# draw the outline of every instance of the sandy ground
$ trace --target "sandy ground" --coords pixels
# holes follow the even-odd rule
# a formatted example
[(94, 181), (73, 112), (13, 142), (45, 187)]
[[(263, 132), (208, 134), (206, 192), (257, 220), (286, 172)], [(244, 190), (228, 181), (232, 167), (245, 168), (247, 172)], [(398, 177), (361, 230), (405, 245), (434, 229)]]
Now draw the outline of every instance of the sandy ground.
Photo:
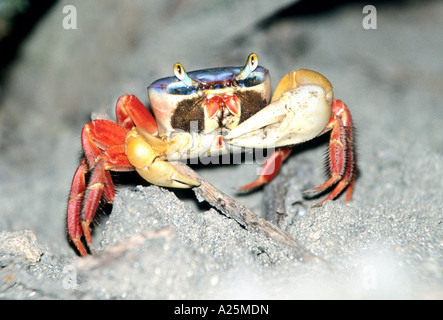
[[(363, 27), (363, 5), (356, 3), (338, 6), (324, 12), (304, 14), (290, 1), (243, 1), (239, 3), (215, 1), (98, 1), (68, 1), (77, 9), (77, 29), (68, 30), (63, 27), (65, 1), (61, 1), (38, 26), (26, 42), (3, 87), (0, 111), (0, 297), (12, 299), (179, 299), (248, 298), (443, 299), (443, 139), (441, 134), (443, 73), (441, 30), (443, 6), (439, 1), (377, 3), (377, 29), (368, 30)], [(236, 194), (236, 188), (254, 179), (259, 164), (196, 166), (196, 170), (218, 188), (277, 225), (323, 261), (302, 262), (284, 250), (281, 245), (243, 228), (207, 205), (198, 203), (192, 192), (169, 190), (137, 182), (121, 185), (110, 216), (101, 218), (95, 229), (94, 242), (99, 253), (85, 259), (77, 256), (66, 240), (65, 221), (66, 199), (80, 152), (80, 130), (94, 112), (107, 112), (112, 115), (116, 100), (123, 93), (134, 93), (147, 104), (146, 86), (157, 78), (172, 75), (172, 65), (179, 60), (188, 70), (227, 65), (242, 65), (250, 52), (257, 52), (261, 64), (270, 70), (274, 85), (290, 69), (307, 68), (321, 72), (333, 83), (335, 95), (350, 107), (357, 129), (359, 176), (352, 201), (345, 204), (342, 198), (314, 209), (310, 206), (319, 199), (305, 199), (301, 192), (322, 183), (327, 136), (296, 148), (276, 179), (263, 189), (247, 195)]]

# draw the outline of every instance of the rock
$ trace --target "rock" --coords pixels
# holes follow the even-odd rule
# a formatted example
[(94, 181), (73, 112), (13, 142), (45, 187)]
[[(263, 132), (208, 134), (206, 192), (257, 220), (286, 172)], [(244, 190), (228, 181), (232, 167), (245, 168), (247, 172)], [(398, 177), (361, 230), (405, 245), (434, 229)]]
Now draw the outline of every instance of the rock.
[(32, 264), (37, 263), (40, 259), (43, 253), (43, 249), (38, 242), (36, 237), (33, 231), (29, 230), (22, 231), (4, 231), (0, 232), (0, 265), (4, 266), (9, 264), (15, 260), (21, 260), (27, 263)]

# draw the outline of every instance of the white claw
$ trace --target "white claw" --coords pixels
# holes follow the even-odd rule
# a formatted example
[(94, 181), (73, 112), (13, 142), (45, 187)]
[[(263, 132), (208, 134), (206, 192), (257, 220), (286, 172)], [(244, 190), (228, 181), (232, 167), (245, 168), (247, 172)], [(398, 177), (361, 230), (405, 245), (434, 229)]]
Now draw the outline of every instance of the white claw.
[(248, 119), (232, 130), (223, 138), (228, 139), (235, 139), (240, 137), (244, 135), (250, 135), (257, 130), (276, 124), (281, 123), (287, 112), (282, 105), (281, 101), (276, 101), (260, 111), (250, 118)]
[(324, 89), (320, 86), (311, 84), (298, 86), (284, 93), (279, 100), (272, 103), (242, 123), (236, 128), (230, 131), (224, 138), (227, 143), (238, 146), (253, 148), (270, 148), (301, 143), (312, 139), (322, 133), (329, 121), (331, 114), (331, 104), (327, 101)]

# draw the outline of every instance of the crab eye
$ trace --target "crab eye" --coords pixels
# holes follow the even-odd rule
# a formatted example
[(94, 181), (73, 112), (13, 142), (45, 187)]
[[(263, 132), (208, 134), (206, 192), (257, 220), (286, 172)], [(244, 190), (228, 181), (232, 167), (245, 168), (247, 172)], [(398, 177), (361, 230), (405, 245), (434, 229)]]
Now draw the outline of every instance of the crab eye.
[(187, 87), (191, 87), (192, 86), (194, 82), (188, 75), (183, 67), (180, 63), (176, 63), (173, 68), (174, 74), (178, 80), (182, 81)]
[(252, 72), (257, 68), (258, 64), (258, 57), (255, 53), (251, 53), (248, 57), (247, 63), (249, 66), (251, 72)]
[(174, 74), (178, 79), (182, 81), (186, 77), (186, 73), (185, 73), (184, 69), (180, 63), (176, 63), (173, 68)]
[(255, 53), (251, 53), (248, 57), (245, 65), (238, 75), (236, 76), (236, 80), (243, 80), (245, 79), (257, 68), (258, 64), (258, 57)]

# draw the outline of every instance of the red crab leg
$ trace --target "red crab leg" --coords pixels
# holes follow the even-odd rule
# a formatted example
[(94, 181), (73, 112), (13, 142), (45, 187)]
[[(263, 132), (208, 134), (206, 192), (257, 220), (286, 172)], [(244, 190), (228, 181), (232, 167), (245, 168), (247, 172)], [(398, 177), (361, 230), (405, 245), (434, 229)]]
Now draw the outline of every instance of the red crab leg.
[(82, 230), (89, 248), (93, 251), (92, 246), (92, 240), (89, 227), (94, 218), (99, 204), (107, 184), (106, 179), (106, 175), (110, 171), (133, 171), (133, 166), (129, 163), (125, 154), (125, 149), (124, 145), (116, 145), (108, 149), (101, 155), (92, 172), (85, 194), (84, 206), (81, 212), (81, 222)]
[[(108, 170), (133, 170), (125, 155), (124, 146), (125, 138), (128, 130), (119, 125), (107, 120), (96, 120), (85, 125), (82, 131), (82, 136), (81, 140), (85, 156), (74, 175), (71, 187), (70, 198), (67, 213), (68, 235), (78, 250), (81, 255), (87, 255), (86, 251), (80, 239), (83, 233), (88, 243), (90, 240), (90, 234), (89, 229), (81, 220), (85, 221), (88, 226), (94, 215), (103, 192), (108, 202), (112, 202), (115, 193), (111, 177)], [(86, 187), (85, 176), (88, 171), (92, 171), (87, 188)], [(106, 161), (111, 165), (107, 168)], [(84, 229), (88, 229), (86, 233)], [(82, 203), (84, 206), (82, 210)]]
[(157, 124), (155, 119), (152, 115), (148, 110), (136, 96), (132, 95), (122, 95), (118, 100), (116, 106), (116, 116), (118, 124), (130, 130), (135, 124), (138, 128), (139, 127), (153, 135), (157, 135)]
[(92, 240), (89, 226), (94, 216), (101, 198), (105, 182), (105, 171), (104, 166), (105, 160), (102, 158), (97, 164), (94, 169), (91, 176), (87, 187), (85, 193), (85, 200), (83, 208), (81, 212), (81, 225), (83, 233), (85, 237), (86, 242), (89, 248), (93, 252), (95, 252), (92, 247)]
[[(81, 241), (81, 238), (83, 234), (81, 218), (81, 213), (83, 200), (85, 197), (86, 184), (85, 175), (89, 171), (85, 157), (83, 158), (73, 177), (70, 194), (68, 205), (67, 223), (68, 235), (82, 256), (88, 255)], [(107, 171), (105, 177), (106, 181), (104, 184), (105, 188), (104, 189), (105, 196), (108, 202), (112, 202), (115, 195), (111, 178)]]
[(331, 176), (327, 181), (318, 187), (304, 193), (314, 193), (322, 191), (337, 184), (329, 196), (314, 206), (319, 206), (326, 201), (334, 199), (348, 186), (347, 196), (345, 200), (349, 201), (352, 195), (355, 178), (356, 163), (355, 162), (353, 146), (353, 128), (351, 115), (346, 105), (341, 100), (334, 100), (332, 106), (332, 115), (326, 130), (332, 127), (329, 149), (329, 165)]
[(256, 188), (261, 186), (271, 181), (276, 175), (280, 169), (283, 162), (290, 154), (293, 148), (291, 147), (283, 147), (277, 149), (266, 161), (262, 168), (258, 178), (251, 183), (240, 188), (240, 191), (249, 191)]
[[(157, 125), (155, 119), (138, 98), (132, 95), (124, 95), (119, 98), (116, 105), (116, 115), (118, 124), (107, 120), (94, 120), (83, 127), (81, 141), (85, 156), (75, 173), (72, 182), (67, 215), (68, 235), (82, 256), (88, 254), (80, 238), (84, 236), (89, 248), (93, 252), (90, 226), (102, 197), (106, 199), (111, 204), (115, 196), (115, 192), (111, 176), (109, 171), (130, 171), (134, 169), (127, 159), (125, 152), (125, 138), (130, 129), (135, 125), (152, 134), (157, 135)], [(85, 176), (88, 172), (91, 172), (87, 188)]]
[[(82, 145), (90, 170), (94, 167), (96, 162), (102, 151), (107, 149), (111, 146), (116, 145), (123, 144), (128, 130), (108, 120), (96, 120), (85, 125), (82, 131)], [(108, 203), (112, 203), (115, 195), (115, 191), (113, 185), (111, 176), (109, 172), (105, 172), (105, 179), (104, 194)]]
[(124, 144), (126, 135), (129, 131), (129, 130), (109, 120), (94, 120), (83, 127), (81, 138), (82, 145), (89, 167), (92, 168), (96, 160), (102, 152), (112, 146), (120, 144)]
[(73, 177), (70, 194), (68, 205), (67, 224), (68, 234), (71, 240), (74, 244), (82, 256), (88, 255), (81, 241), (82, 231), (80, 220), (80, 213), (83, 200), (86, 183), (85, 180), (85, 175), (88, 171), (87, 163), (85, 158), (83, 158)]

